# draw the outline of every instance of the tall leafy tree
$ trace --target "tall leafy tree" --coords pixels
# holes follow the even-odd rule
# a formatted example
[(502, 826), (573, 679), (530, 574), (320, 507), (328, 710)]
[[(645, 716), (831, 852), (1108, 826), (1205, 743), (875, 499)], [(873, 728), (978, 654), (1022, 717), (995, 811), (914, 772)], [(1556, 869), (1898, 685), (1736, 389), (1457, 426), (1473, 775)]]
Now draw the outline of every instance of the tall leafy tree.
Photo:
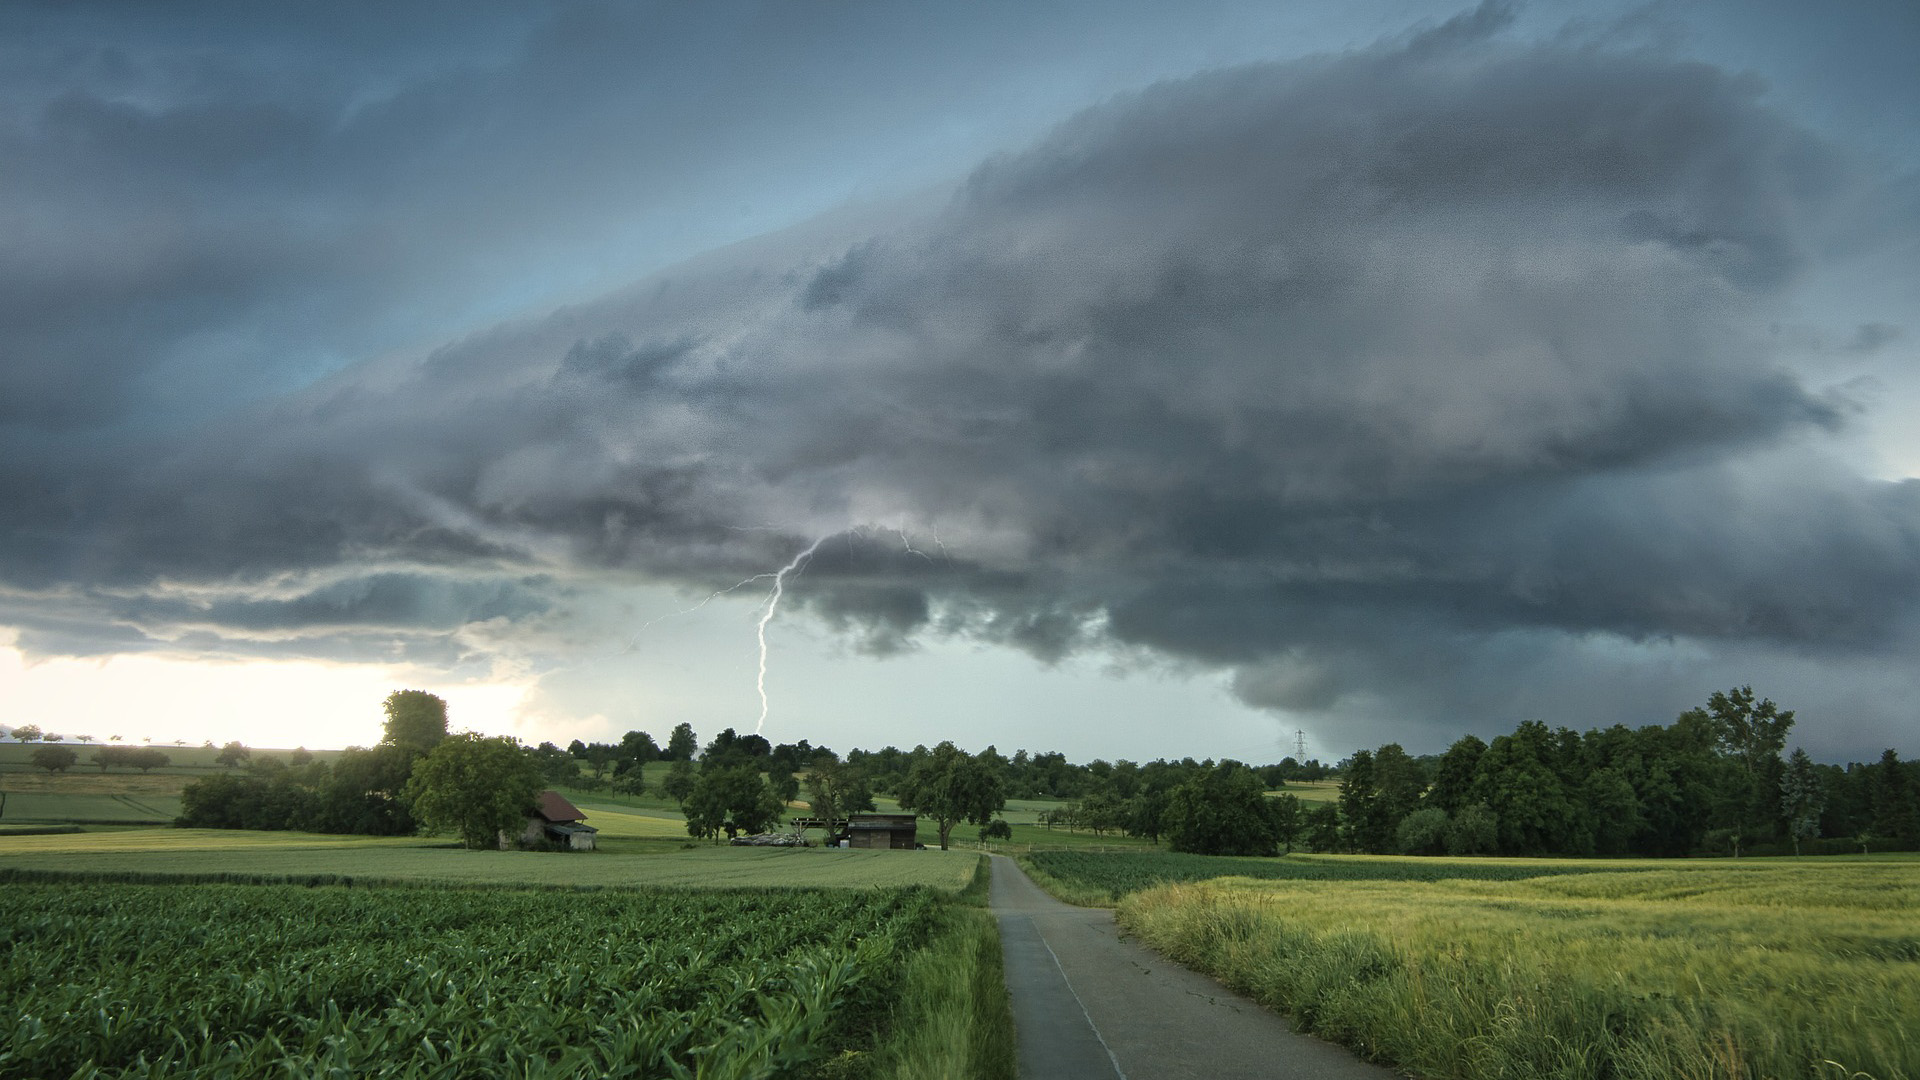
[(1735, 766), (1728, 772), (1716, 822), (1730, 831), (1737, 841), (1757, 842), (1771, 835), (1779, 815), (1781, 759), (1786, 737), (1795, 720), (1793, 710), (1781, 710), (1769, 699), (1757, 699), (1750, 685), (1712, 693), (1705, 710), (1692, 710), (1696, 722), (1703, 713), (1718, 750)]
[(1284, 854), (1291, 854), (1295, 845), (1299, 842), (1305, 827), (1305, 816), (1302, 811), (1301, 801), (1296, 795), (1284, 793), (1274, 798), (1267, 800), (1274, 837), (1277, 843), (1284, 847)]
[(469, 731), (448, 737), (415, 764), (403, 794), (415, 818), (429, 831), (455, 833), (470, 850), (497, 846), (499, 834), (520, 832), (544, 784), (538, 765), (511, 737), (485, 737)]
[(1475, 801), (1485, 803), (1497, 818), (1501, 853), (1519, 855), (1573, 853), (1567, 841), (1577, 824), (1575, 806), (1553, 761), (1556, 750), (1553, 734), (1539, 721), (1523, 721), (1511, 735), (1495, 737), (1477, 767), (1474, 787)]
[(1342, 845), (1341, 830), (1341, 814), (1337, 803), (1329, 801), (1320, 803), (1308, 812), (1306, 826), (1306, 843), (1315, 852), (1328, 853), (1338, 851)]
[(999, 776), (991, 769), (949, 742), (943, 741), (932, 752), (912, 766), (898, 788), (897, 797), (901, 807), (925, 814), (934, 820), (941, 849), (948, 849), (952, 827), (963, 821), (983, 826), (1005, 805), (1006, 797)]
[(873, 798), (864, 776), (848, 765), (823, 757), (815, 760), (807, 781), (810, 810), (814, 816), (828, 822), (838, 821), (855, 812), (874, 810)]
[(756, 834), (766, 831), (784, 812), (785, 806), (751, 760), (701, 770), (684, 806), (689, 834), (708, 838), (724, 830), (730, 839), (739, 834)]
[(663, 754), (664, 758), (669, 761), (692, 761), (698, 751), (699, 746), (697, 736), (689, 723), (681, 722), (671, 730), (667, 746)]
[(1470, 733), (1455, 741), (1440, 758), (1433, 784), (1424, 797), (1425, 804), (1444, 810), (1451, 817), (1470, 801), (1473, 778), (1481, 756), (1485, 753), (1486, 743)]
[(447, 737), (448, 723), (446, 702), (435, 694), (419, 690), (399, 690), (389, 694), (382, 704), (386, 717), (383, 744), (405, 748), (419, 754), (426, 754)]
[(1381, 803), (1373, 751), (1363, 749), (1355, 752), (1342, 770), (1338, 803), (1345, 830), (1346, 846), (1353, 850), (1385, 853), (1392, 841), (1392, 825), (1387, 820), (1385, 810)]
[(1218, 855), (1272, 855), (1277, 851), (1275, 822), (1264, 793), (1265, 787), (1256, 772), (1235, 761), (1224, 761), (1209, 769), (1201, 771), (1171, 791), (1165, 815), (1165, 826), (1169, 847), (1176, 851)]
[(619, 744), (622, 760), (637, 765), (644, 765), (661, 757), (660, 749), (651, 735), (644, 731), (635, 730), (626, 733)]
[(690, 759), (674, 759), (671, 764), (666, 775), (660, 782), (660, 793), (684, 806), (691, 794), (696, 781), (696, 771)]

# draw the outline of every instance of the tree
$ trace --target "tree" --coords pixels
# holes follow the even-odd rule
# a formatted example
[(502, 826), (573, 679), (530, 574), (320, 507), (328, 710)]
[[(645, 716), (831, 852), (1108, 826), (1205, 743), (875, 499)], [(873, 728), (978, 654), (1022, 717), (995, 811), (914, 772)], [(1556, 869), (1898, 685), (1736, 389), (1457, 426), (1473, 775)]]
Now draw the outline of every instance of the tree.
[(1459, 739), (1441, 756), (1434, 781), (1424, 798), (1425, 805), (1437, 807), (1452, 816), (1468, 804), (1475, 771), (1486, 748), (1485, 742), (1470, 733)]
[(296, 768), (307, 766), (314, 760), (314, 755), (304, 747), (297, 747), (289, 756), (289, 765)]
[(64, 771), (78, 761), (78, 754), (69, 748), (61, 747), (44, 747), (34, 751), (30, 759), (34, 766), (47, 770), (50, 774)]
[(1275, 839), (1285, 849), (1283, 854), (1290, 854), (1303, 833), (1305, 826), (1305, 817), (1301, 808), (1301, 799), (1289, 793), (1267, 800)]
[(1446, 811), (1437, 806), (1429, 806), (1409, 814), (1398, 823), (1395, 834), (1397, 847), (1402, 854), (1415, 855), (1437, 855), (1444, 852), (1447, 832), (1451, 823)]
[(850, 813), (873, 809), (873, 799), (864, 777), (855, 770), (841, 763), (823, 758), (816, 761), (808, 777), (809, 807), (813, 816), (831, 824), (847, 817)]
[(1386, 853), (1392, 837), (1392, 824), (1386, 820), (1385, 809), (1380, 802), (1373, 753), (1363, 749), (1356, 752), (1344, 766), (1340, 783), (1339, 807), (1346, 831), (1347, 847), (1363, 852)]
[(749, 761), (702, 771), (684, 805), (689, 833), (697, 837), (713, 836), (724, 829), (730, 839), (739, 834), (757, 834), (765, 831), (778, 820), (785, 807), (755, 765)]
[(964, 821), (983, 826), (1005, 805), (1006, 798), (1000, 779), (992, 770), (948, 741), (943, 741), (926, 757), (913, 765), (896, 793), (901, 807), (929, 815), (935, 821), (941, 850), (948, 850), (951, 831), (955, 824)]
[(446, 702), (435, 694), (418, 690), (399, 690), (391, 693), (384, 699), (383, 706), (386, 717), (383, 744), (408, 748), (420, 754), (428, 753), (447, 737), (448, 723)]
[(485, 737), (471, 731), (447, 737), (415, 763), (402, 794), (414, 817), (430, 832), (454, 832), (470, 850), (495, 847), (502, 832), (516, 832), (522, 827), (544, 784), (538, 766), (511, 736)]
[(1787, 763), (1781, 778), (1781, 811), (1796, 857), (1800, 854), (1801, 840), (1819, 835), (1821, 813), (1826, 802), (1818, 772), (1803, 748), (1796, 747)]
[(1012, 832), (1010, 824), (1001, 818), (995, 818), (980, 828), (979, 838), (983, 841), (998, 840), (1003, 841), (1012, 839)]
[(1224, 761), (1176, 786), (1170, 794), (1165, 817), (1165, 831), (1172, 851), (1217, 855), (1273, 855), (1277, 850), (1274, 822), (1264, 794), (1265, 786), (1254, 771), (1235, 761)]
[(1484, 803), (1491, 809), (1498, 824), (1500, 853), (1518, 855), (1575, 854), (1571, 836), (1574, 830), (1584, 825), (1561, 777), (1551, 762), (1555, 752), (1552, 735), (1543, 723), (1524, 720), (1512, 734), (1495, 737), (1477, 765), (1473, 790), (1476, 802)]
[(236, 767), (250, 759), (252, 751), (237, 740), (227, 743), (216, 757), (216, 763), (224, 765), (231, 769)]
[(336, 757), (329, 772), (322, 765), (314, 783), (321, 788), (313, 827), (316, 831), (369, 835), (409, 835), (416, 831), (416, 821), (402, 796), (418, 756), (410, 747), (384, 745), (372, 748), (349, 748)]
[(646, 732), (637, 730), (626, 732), (619, 745), (622, 760), (640, 766), (655, 760), (661, 756), (659, 748), (650, 734)]
[(171, 762), (170, 756), (162, 751), (151, 749), (142, 749), (131, 752), (127, 764), (140, 770), (143, 775), (149, 772), (152, 768), (168, 766)]
[(1341, 845), (1341, 823), (1339, 805), (1333, 801), (1321, 802), (1306, 814), (1306, 844), (1315, 852), (1328, 853), (1338, 851)]
[(689, 723), (683, 722), (674, 727), (670, 733), (668, 743), (663, 755), (667, 761), (692, 761), (699, 747), (697, 736)]
[(1706, 710), (1689, 710), (1695, 723), (1704, 718), (1714, 737), (1715, 747), (1738, 767), (1726, 789), (1718, 820), (1737, 837), (1758, 841), (1771, 834), (1779, 813), (1781, 754), (1795, 715), (1792, 710), (1779, 710), (1770, 699), (1756, 700), (1750, 685), (1711, 694)]
[(675, 759), (660, 784), (660, 791), (662, 795), (684, 805), (692, 792), (696, 779), (694, 767), (691, 761), (686, 759)]
[(1445, 835), (1446, 853), (1453, 856), (1487, 855), (1497, 851), (1499, 843), (1499, 823), (1496, 813), (1484, 803), (1476, 802), (1463, 807), (1448, 825)]
[(1872, 766), (1871, 786), (1872, 828), (1875, 835), (1894, 840), (1906, 849), (1920, 845), (1920, 791), (1895, 751), (1890, 748), (1884, 751), (1879, 761)]
[(28, 724), (14, 728), (11, 733), (12, 737), (19, 742), (24, 743), (35, 742), (42, 738), (43, 733), (41, 728), (33, 724)]
[(93, 735), (87, 734), (81, 734), (76, 736), (76, 738), (80, 743), (89, 744), (96, 740)]

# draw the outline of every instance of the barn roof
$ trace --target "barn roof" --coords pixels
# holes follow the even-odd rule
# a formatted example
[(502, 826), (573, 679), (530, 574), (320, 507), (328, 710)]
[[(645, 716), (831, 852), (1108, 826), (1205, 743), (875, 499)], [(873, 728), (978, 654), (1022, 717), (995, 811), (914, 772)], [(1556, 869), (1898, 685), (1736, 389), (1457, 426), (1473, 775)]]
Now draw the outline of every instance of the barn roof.
[(550, 823), (575, 822), (584, 820), (585, 814), (557, 792), (549, 789), (541, 792), (536, 801), (535, 813)]

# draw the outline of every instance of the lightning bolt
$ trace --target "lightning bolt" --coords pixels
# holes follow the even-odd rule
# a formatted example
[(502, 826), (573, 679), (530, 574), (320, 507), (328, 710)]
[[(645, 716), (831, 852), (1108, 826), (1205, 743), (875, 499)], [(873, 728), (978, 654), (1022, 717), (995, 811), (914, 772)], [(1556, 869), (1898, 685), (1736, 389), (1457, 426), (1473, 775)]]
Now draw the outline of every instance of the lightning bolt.
[(933, 562), (932, 558), (923, 551), (915, 548), (912, 543), (910, 536), (904, 528), (895, 527), (890, 530), (895, 532), (901, 539), (905, 553), (918, 556), (930, 564)]
[[(769, 701), (766, 688), (768, 649), (766, 634), (767, 628), (777, 612), (789, 576), (802, 570), (806, 563), (829, 537), (824, 535), (814, 541), (772, 576), (773, 587), (756, 627), (758, 650), (758, 672), (756, 684), (761, 706), (760, 716), (754, 734), (761, 734), (769, 712)], [(770, 575), (762, 574), (747, 581), (762, 579)]]

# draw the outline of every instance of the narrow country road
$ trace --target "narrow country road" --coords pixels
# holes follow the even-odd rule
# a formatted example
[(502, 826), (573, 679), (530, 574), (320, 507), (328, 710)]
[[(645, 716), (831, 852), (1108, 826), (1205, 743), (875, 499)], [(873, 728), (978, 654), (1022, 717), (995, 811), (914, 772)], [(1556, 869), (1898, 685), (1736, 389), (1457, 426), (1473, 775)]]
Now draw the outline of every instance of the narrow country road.
[(1337, 1080), (1391, 1080), (1400, 1074), (1359, 1060), (1343, 1048), (1292, 1032), (1284, 1019), (1205, 976), (1165, 960), (1144, 947), (1120, 939), (1112, 911), (1068, 906), (1043, 893), (1009, 857), (993, 856), (990, 902), (1001, 932), (1006, 974), (1017, 1029), (1019, 1073), (1022, 1080), (1233, 1080), (1237, 1078)]

